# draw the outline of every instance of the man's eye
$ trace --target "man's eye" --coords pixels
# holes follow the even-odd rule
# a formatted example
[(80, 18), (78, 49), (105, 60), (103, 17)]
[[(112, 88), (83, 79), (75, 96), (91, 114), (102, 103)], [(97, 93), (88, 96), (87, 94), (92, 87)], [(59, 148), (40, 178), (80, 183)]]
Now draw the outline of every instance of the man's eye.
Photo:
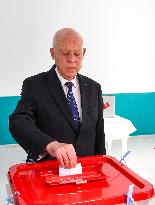
[(75, 53), (76, 56), (80, 56), (80, 53)]
[(62, 55), (67, 56), (69, 54), (67, 53), (62, 53)]

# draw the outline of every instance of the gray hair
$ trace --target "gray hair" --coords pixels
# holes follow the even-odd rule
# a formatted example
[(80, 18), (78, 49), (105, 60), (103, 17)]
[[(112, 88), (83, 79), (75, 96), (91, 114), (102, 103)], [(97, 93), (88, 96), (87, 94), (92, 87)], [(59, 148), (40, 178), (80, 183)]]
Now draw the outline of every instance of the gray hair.
[(65, 36), (66, 35), (73, 35), (79, 38), (79, 40), (80, 38), (83, 45), (83, 38), (81, 34), (77, 31), (72, 28), (63, 28), (59, 30), (54, 34), (54, 35), (52, 44), (54, 48), (56, 46), (58, 38), (61, 37)]

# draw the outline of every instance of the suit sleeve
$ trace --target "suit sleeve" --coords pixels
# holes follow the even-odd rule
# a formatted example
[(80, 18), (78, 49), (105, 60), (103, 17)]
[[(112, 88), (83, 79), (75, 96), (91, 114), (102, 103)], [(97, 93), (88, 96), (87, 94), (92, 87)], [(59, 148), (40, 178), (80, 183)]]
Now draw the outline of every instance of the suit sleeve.
[(105, 155), (106, 154), (105, 143), (105, 139), (104, 126), (103, 111), (103, 103), (102, 94), (101, 87), (99, 84), (98, 100), (98, 119), (96, 127), (96, 138), (95, 145), (96, 155), (101, 154), (101, 155)]
[(26, 79), (23, 83), (21, 98), (18, 103), (16, 108), (12, 115), (9, 118), (9, 128), (11, 133), (13, 137), (23, 148), (28, 153), (32, 152), (33, 153), (37, 156), (37, 155), (41, 154), (46, 150), (44, 150), (47, 144), (55, 140), (46, 134), (39, 129), (36, 124), (37, 108), (37, 100), (35, 97), (33, 86), (30, 80)]

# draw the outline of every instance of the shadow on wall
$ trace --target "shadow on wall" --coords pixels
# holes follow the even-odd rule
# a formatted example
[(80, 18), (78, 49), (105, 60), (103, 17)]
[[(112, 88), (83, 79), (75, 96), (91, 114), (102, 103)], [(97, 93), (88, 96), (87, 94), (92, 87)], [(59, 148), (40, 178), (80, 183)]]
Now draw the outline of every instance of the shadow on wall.
[[(130, 136), (155, 134), (155, 92), (151, 93), (128, 93), (114, 94), (116, 103), (116, 114), (132, 121), (132, 122), (137, 129), (138, 130), (131, 134), (132, 135)], [(0, 125), (0, 143), (1, 145), (6, 144), (14, 144), (15, 142), (13, 138), (12, 138), (8, 128), (8, 118), (9, 116), (14, 110), (20, 97), (21, 96), (12, 96), (8, 97), (0, 97), (0, 112), (1, 116)]]

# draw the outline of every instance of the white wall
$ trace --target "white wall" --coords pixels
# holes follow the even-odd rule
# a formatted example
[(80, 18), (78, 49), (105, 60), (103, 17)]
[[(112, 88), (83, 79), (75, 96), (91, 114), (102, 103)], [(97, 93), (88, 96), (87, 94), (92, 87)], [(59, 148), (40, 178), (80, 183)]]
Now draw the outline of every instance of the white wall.
[(54, 32), (63, 27), (73, 27), (81, 32), (84, 37), (87, 51), (83, 67), (81, 73), (95, 79), (102, 84), (102, 89), (104, 93), (133, 92), (155, 92), (155, 36), (155, 0), (77, 0), (79, 1), (71, 0), (16, 0), (1, 0), (0, 3), (0, 96), (15, 95), (19, 95), (21, 91), (22, 81), (27, 77), (50, 69), (53, 63), (50, 57), (49, 50)]

